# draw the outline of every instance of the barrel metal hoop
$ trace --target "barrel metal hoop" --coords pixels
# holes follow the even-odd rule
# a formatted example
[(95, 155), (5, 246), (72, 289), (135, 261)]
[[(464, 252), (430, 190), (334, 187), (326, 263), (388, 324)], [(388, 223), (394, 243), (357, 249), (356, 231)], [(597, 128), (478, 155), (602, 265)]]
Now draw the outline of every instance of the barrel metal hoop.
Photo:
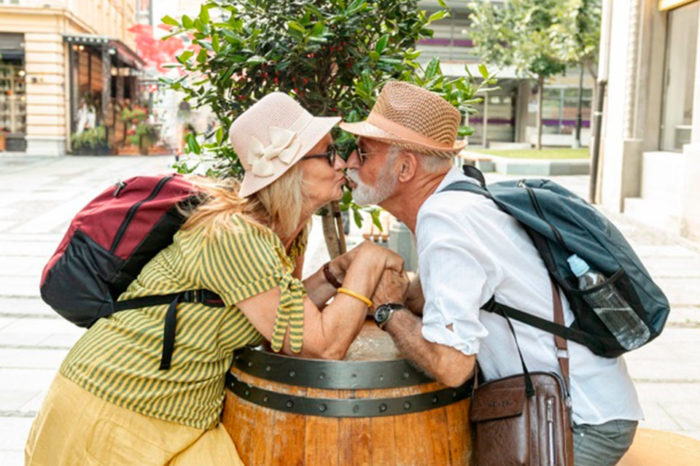
[(250, 347), (245, 347), (235, 351), (234, 366), (241, 371), (256, 377), (285, 384), (312, 388), (335, 389), (375, 389), (411, 386), (435, 381), (412, 366), (404, 359), (377, 361), (334, 361), (296, 358), (268, 352)]
[(392, 398), (358, 399), (330, 399), (314, 398), (269, 391), (244, 382), (235, 377), (232, 373), (227, 373), (226, 387), (240, 398), (257, 405), (274, 410), (295, 414), (339, 418), (393, 416), (414, 413), (442, 407), (458, 402), (471, 396), (472, 390), (472, 380), (457, 388), (447, 388), (431, 392)]

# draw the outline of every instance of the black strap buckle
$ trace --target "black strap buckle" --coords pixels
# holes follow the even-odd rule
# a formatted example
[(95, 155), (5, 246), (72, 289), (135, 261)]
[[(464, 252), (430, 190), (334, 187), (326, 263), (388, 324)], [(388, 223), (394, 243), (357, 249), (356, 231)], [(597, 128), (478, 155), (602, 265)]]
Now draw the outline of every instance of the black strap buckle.
[(205, 299), (203, 290), (187, 290), (181, 293), (181, 297), (180, 302), (196, 303), (204, 303)]

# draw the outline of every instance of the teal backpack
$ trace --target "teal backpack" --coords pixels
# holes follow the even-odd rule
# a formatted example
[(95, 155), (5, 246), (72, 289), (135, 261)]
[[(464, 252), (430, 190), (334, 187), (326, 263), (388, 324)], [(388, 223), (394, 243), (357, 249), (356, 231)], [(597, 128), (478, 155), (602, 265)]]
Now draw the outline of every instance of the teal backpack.
[(618, 229), (596, 209), (584, 200), (551, 180), (541, 179), (527, 179), (497, 182), (486, 186), (483, 175), (475, 167), (464, 165), (464, 174), (477, 180), (478, 185), (469, 181), (458, 181), (447, 186), (441, 191), (466, 191), (488, 197), (501, 209), (516, 219), (530, 236), (553, 279), (565, 293), (576, 319), (571, 326), (566, 327), (499, 303), (492, 297), (481, 309), (515, 319), (585, 346), (597, 355), (613, 358), (626, 352), (583, 297), (588, 290), (579, 290), (577, 277), (573, 274), (566, 260), (574, 253), (585, 260), (590, 266), (607, 277), (606, 284), (613, 283), (615, 288), (649, 329), (648, 343), (661, 333), (670, 310), (668, 299), (654, 282), (638, 257)]

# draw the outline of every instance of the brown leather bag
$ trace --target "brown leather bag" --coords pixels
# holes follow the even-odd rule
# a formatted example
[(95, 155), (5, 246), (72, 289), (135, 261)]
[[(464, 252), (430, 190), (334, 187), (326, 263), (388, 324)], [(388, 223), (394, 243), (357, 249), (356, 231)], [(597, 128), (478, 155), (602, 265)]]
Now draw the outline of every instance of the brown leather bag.
[[(523, 368), (523, 373), (491, 381), (478, 385), (476, 376), (470, 410), (470, 419), (475, 437), (473, 457), (477, 466), (510, 465), (573, 466), (573, 433), (570, 415), (571, 403), (569, 393), (569, 363), (566, 339), (555, 337), (558, 358), (563, 379), (556, 373), (528, 372), (513, 327), (507, 316), (503, 314), (514, 336)], [(564, 320), (558, 288), (552, 282), (555, 322), (563, 324)]]

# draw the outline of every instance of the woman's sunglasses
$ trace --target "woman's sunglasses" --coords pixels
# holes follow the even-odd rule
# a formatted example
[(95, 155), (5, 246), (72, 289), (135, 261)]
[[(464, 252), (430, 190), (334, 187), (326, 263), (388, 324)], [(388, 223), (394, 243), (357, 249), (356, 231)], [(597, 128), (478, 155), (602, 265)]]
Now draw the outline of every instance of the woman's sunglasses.
[(308, 155), (304, 157), (304, 159), (323, 158), (327, 159), (328, 162), (331, 167), (335, 167), (335, 160), (338, 153), (338, 148), (334, 145), (328, 145), (327, 152), (319, 154)]

